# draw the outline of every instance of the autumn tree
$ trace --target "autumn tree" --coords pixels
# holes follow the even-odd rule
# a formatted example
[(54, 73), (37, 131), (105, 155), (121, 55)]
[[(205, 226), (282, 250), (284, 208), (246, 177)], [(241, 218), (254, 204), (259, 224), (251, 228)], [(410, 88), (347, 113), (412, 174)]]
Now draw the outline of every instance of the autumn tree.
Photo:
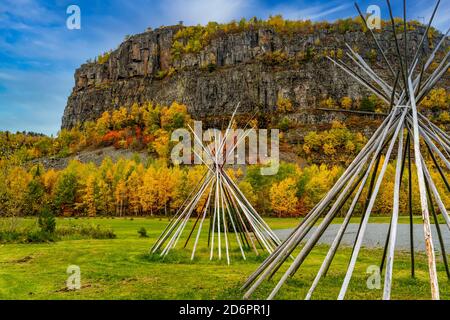
[(292, 178), (286, 178), (278, 183), (274, 183), (270, 189), (270, 201), (272, 209), (276, 213), (278, 217), (294, 215), (296, 211), (298, 203), (298, 200), (296, 196), (296, 181)]
[(349, 97), (346, 96), (342, 98), (340, 102), (341, 103), (341, 107), (344, 109), (348, 110), (352, 108), (352, 99)]
[(85, 209), (86, 213), (89, 217), (95, 217), (97, 213), (98, 200), (99, 194), (99, 189), (97, 184), (97, 180), (95, 174), (90, 174), (87, 179), (86, 182), (83, 195), (82, 198), (82, 203)]

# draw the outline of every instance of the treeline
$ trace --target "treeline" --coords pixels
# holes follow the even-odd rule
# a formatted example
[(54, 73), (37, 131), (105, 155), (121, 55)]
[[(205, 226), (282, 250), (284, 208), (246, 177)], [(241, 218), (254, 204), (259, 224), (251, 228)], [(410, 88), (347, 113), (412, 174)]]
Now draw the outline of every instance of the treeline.
[[(330, 97), (322, 100), (319, 102), (320, 107), (329, 108), (336, 108), (348, 110), (354, 110), (374, 112), (380, 113), (388, 111), (388, 105), (375, 95), (373, 94), (361, 99), (353, 99), (346, 96), (337, 101)], [(427, 111), (431, 111), (437, 114), (433, 120), (439, 124), (450, 124), (450, 115), (448, 111), (448, 107), (450, 103), (450, 95), (445, 88), (436, 88), (431, 90), (424, 100), (419, 104)]]
[(28, 161), (45, 156), (50, 157), (66, 157), (74, 154), (83, 149), (110, 146), (117, 148), (128, 148), (136, 150), (147, 150), (156, 157), (167, 158), (170, 150), (170, 135), (173, 130), (185, 126), (191, 120), (185, 105), (174, 102), (169, 106), (163, 106), (158, 104), (146, 103), (142, 105), (134, 104), (130, 107), (121, 107), (115, 110), (105, 112), (95, 121), (88, 121), (71, 129), (63, 129), (59, 132), (57, 137), (51, 137), (29, 133), (19, 133), (0, 132), (0, 159), (7, 159), (16, 164), (22, 164)]
[(330, 129), (318, 132), (314, 131), (309, 132), (304, 138), (303, 151), (308, 158), (308, 159), (319, 160), (333, 159), (333, 162), (340, 162), (347, 163), (353, 159), (355, 155), (359, 153), (367, 141), (367, 138), (359, 132), (351, 132), (342, 122), (334, 121)]
[[(7, 164), (4, 160), (0, 161), (0, 216), (13, 216), (39, 215), (43, 207), (59, 216), (126, 216), (173, 215), (202, 177), (206, 169), (202, 166), (187, 167), (171, 166), (161, 159), (143, 164), (137, 155), (132, 160), (122, 159), (114, 163), (107, 157), (99, 167), (91, 163), (84, 164), (74, 160), (63, 170), (59, 171), (52, 169), (46, 170), (38, 165), (28, 170), (21, 166)], [(275, 176), (262, 176), (258, 165), (248, 166), (245, 172), (240, 169), (229, 169), (230, 176), (235, 179), (245, 195), (262, 215), (291, 216), (301, 216), (310, 210), (326, 193), (334, 184), (344, 170), (340, 166), (313, 165), (301, 168), (295, 164), (281, 163), (279, 171)], [(376, 206), (378, 214), (389, 214), (392, 209), (392, 197), (394, 185), (395, 163), (391, 163), (388, 167)], [(433, 169), (432, 174), (445, 204), (450, 208), (450, 197), (437, 171)], [(407, 214), (407, 194), (408, 178), (407, 174), (403, 177), (400, 204), (401, 214)], [(414, 212), (420, 214), (420, 204), (419, 193), (413, 190)], [(360, 213), (367, 195), (363, 195), (356, 211)], [(417, 185), (415, 174), (412, 174), (413, 186)], [(345, 206), (341, 213), (345, 212)]]
[[(317, 31), (322, 31), (337, 32), (342, 34), (353, 31), (367, 31), (364, 23), (360, 17), (343, 19), (339, 19), (333, 22), (304, 20), (291, 20), (285, 19), (280, 15), (274, 15), (265, 20), (254, 17), (250, 19), (243, 18), (238, 21), (234, 20), (228, 23), (209, 22), (209, 24), (184, 27), (175, 34), (174, 41), (172, 47), (172, 54), (175, 59), (179, 58), (183, 53), (194, 53), (198, 52), (208, 45), (212, 40), (225, 34), (230, 34), (263, 28), (269, 28), (282, 35), (291, 36), (295, 34), (311, 34)], [(407, 22), (407, 30), (415, 30), (421, 24), (417, 21), (411, 20)], [(403, 20), (399, 18), (394, 18), (398, 25), (398, 32), (403, 32)], [(382, 28), (390, 24), (390, 21), (381, 21)], [(436, 34), (437, 30), (430, 28), (430, 37)], [(376, 33), (380, 30), (374, 30)]]

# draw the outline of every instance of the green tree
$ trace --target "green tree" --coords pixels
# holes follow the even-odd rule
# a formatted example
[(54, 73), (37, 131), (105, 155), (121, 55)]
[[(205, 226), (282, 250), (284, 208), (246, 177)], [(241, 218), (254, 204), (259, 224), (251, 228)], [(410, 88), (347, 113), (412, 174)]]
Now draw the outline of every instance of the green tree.
[(45, 192), (45, 188), (43, 184), (42, 179), (41, 173), (42, 169), (38, 166), (32, 171), (34, 171), (32, 180), (28, 184), (26, 193), (25, 197), (25, 201), (27, 205), (25, 208), (25, 214), (30, 215), (36, 215), (40, 211), (44, 201)]
[(55, 190), (55, 204), (59, 212), (66, 215), (66, 214), (70, 215), (74, 212), (77, 196), (78, 180), (75, 172), (70, 171), (66, 169), (66, 171), (62, 173), (58, 179)]

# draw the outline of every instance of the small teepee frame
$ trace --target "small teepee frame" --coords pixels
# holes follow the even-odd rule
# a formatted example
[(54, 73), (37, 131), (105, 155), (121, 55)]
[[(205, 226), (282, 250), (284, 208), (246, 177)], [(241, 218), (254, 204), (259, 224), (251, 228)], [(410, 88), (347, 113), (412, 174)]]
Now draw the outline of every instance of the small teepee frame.
[[(383, 178), (388, 164), (392, 159), (396, 166), (392, 216), (380, 271), (384, 268), (384, 280), (383, 299), (390, 299), (396, 238), (399, 213), (400, 189), (406, 165), (409, 173), (409, 203), (412, 276), (414, 276), (414, 252), (412, 200), (413, 186), (411, 177), (413, 160), (415, 162), (418, 184), (417, 189), (420, 195), (420, 202), (423, 221), (423, 227), (432, 299), (439, 299), (439, 291), (434, 244), (432, 239), (430, 211), (435, 224), (447, 274), (450, 278), (444, 242), (438, 221), (435, 204), (445, 220), (446, 225), (450, 230), (450, 218), (431, 172), (435, 169), (444, 183), (446, 192), (450, 192), (450, 186), (447, 178), (450, 170), (450, 136), (418, 111), (418, 106), (450, 66), (448, 60), (449, 50), (435, 70), (426, 74), (438, 51), (446, 41), (448, 32), (444, 35), (429, 56), (422, 60), (423, 45), (440, 2), (438, 0), (415, 54), (408, 57), (408, 47), (406, 21), (406, 1), (403, 2), (403, 21), (404, 33), (403, 49), (397, 38), (397, 32), (389, 0), (387, 0), (394, 40), (398, 71), (394, 72), (394, 67), (389, 61), (372, 30), (368, 29), (390, 72), (394, 81), (390, 84), (379, 76), (375, 72), (364, 59), (349, 46), (347, 55), (357, 68), (352, 68), (341, 60), (329, 59), (337, 66), (378, 97), (390, 105), (389, 114), (364, 147), (326, 196), (311, 210), (284, 243), (275, 250), (249, 278), (242, 288), (246, 290), (244, 298), (249, 298), (262, 282), (274, 275), (296, 249), (300, 251), (276, 285), (268, 298), (273, 299), (286, 280), (297, 272), (322, 235), (339, 212), (347, 205), (344, 219), (307, 294), (306, 299), (310, 299), (321, 279), (327, 272), (340, 244), (358, 201), (365, 200), (365, 205), (348, 266), (338, 298), (344, 299), (356, 264), (370, 216), (373, 210), (378, 193), (383, 184)], [(355, 4), (361, 18), (367, 24), (357, 4)], [(302, 246), (302, 241), (309, 232), (310, 236)], [(368, 197), (362, 196), (365, 189)], [(316, 230), (311, 228), (318, 223)], [(424, 160), (430, 159), (431, 164)]]
[[(218, 260), (222, 259), (222, 251), (224, 246), (227, 263), (230, 264), (230, 244), (234, 233), (240, 252), (244, 260), (246, 259), (245, 251), (252, 249), (259, 255), (258, 248), (271, 253), (281, 242), (264, 220), (260, 216), (226, 171), (224, 159), (233, 154), (238, 145), (245, 141), (249, 131), (244, 131), (243, 135), (236, 135), (232, 127), (234, 118), (239, 105), (233, 114), (223, 137), (214, 136), (214, 141), (210, 146), (205, 146), (202, 140), (190, 126), (196, 142), (201, 148), (206, 160), (194, 150), (195, 154), (203, 163), (207, 167), (207, 171), (167, 226), (151, 249), (151, 254), (160, 251), (161, 256), (167, 255), (171, 249), (177, 245), (191, 217), (196, 219), (184, 243), (185, 249), (196, 229), (196, 235), (192, 250), (191, 259), (194, 258), (205, 220), (209, 217), (208, 245), (210, 249), (210, 261), (214, 256), (214, 251), (217, 245)], [(231, 150), (226, 149), (229, 139), (233, 141)]]

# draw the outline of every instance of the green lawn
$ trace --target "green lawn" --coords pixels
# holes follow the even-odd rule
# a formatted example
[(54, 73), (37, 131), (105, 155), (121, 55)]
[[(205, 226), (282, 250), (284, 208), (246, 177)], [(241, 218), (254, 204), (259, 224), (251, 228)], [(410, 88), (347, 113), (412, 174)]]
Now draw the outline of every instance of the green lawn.
[[(72, 223), (93, 223), (112, 228), (118, 237), (112, 240), (68, 240), (47, 244), (10, 244), (0, 245), (0, 299), (241, 299), (242, 295), (239, 288), (248, 276), (256, 269), (264, 259), (249, 252), (247, 260), (243, 261), (236, 250), (232, 252), (232, 262), (229, 267), (225, 261), (208, 260), (208, 251), (203, 242), (194, 261), (190, 261), (190, 251), (181, 249), (174, 250), (163, 260), (156, 256), (147, 255), (148, 250), (167, 223), (167, 219), (118, 218), (114, 219), (58, 219), (57, 225)], [(392, 299), (430, 299), (425, 255), (421, 254), (417, 256), (416, 279), (411, 279), (410, 274), (409, 253), (397, 253), (395, 262)], [(299, 271), (280, 291), (277, 298), (282, 299), (303, 299), (326, 252), (327, 247), (323, 246), (314, 250)], [(369, 265), (380, 264), (382, 249), (372, 250), (364, 249), (361, 253), (347, 296), (348, 299), (380, 299), (383, 290), (370, 290), (366, 288), (366, 269)], [(348, 247), (338, 253), (327, 277), (323, 279), (316, 292), (314, 299), (336, 299), (351, 251)], [(78, 265), (81, 269), (81, 291), (66, 291), (65, 284), (67, 277), (66, 270), (69, 265)], [(450, 299), (450, 284), (446, 276), (439, 256), (438, 271), (440, 280), (441, 298)], [(288, 228), (296, 226), (299, 219), (281, 219), (271, 218), (267, 220), (272, 228)], [(265, 298), (275, 284), (276, 279), (266, 283), (255, 293), (254, 298)], [(146, 227), (150, 238), (139, 238), (137, 232), (140, 227)], [(371, 222), (388, 222), (387, 218), (376, 218)], [(408, 222), (403, 217), (401, 222)]]

